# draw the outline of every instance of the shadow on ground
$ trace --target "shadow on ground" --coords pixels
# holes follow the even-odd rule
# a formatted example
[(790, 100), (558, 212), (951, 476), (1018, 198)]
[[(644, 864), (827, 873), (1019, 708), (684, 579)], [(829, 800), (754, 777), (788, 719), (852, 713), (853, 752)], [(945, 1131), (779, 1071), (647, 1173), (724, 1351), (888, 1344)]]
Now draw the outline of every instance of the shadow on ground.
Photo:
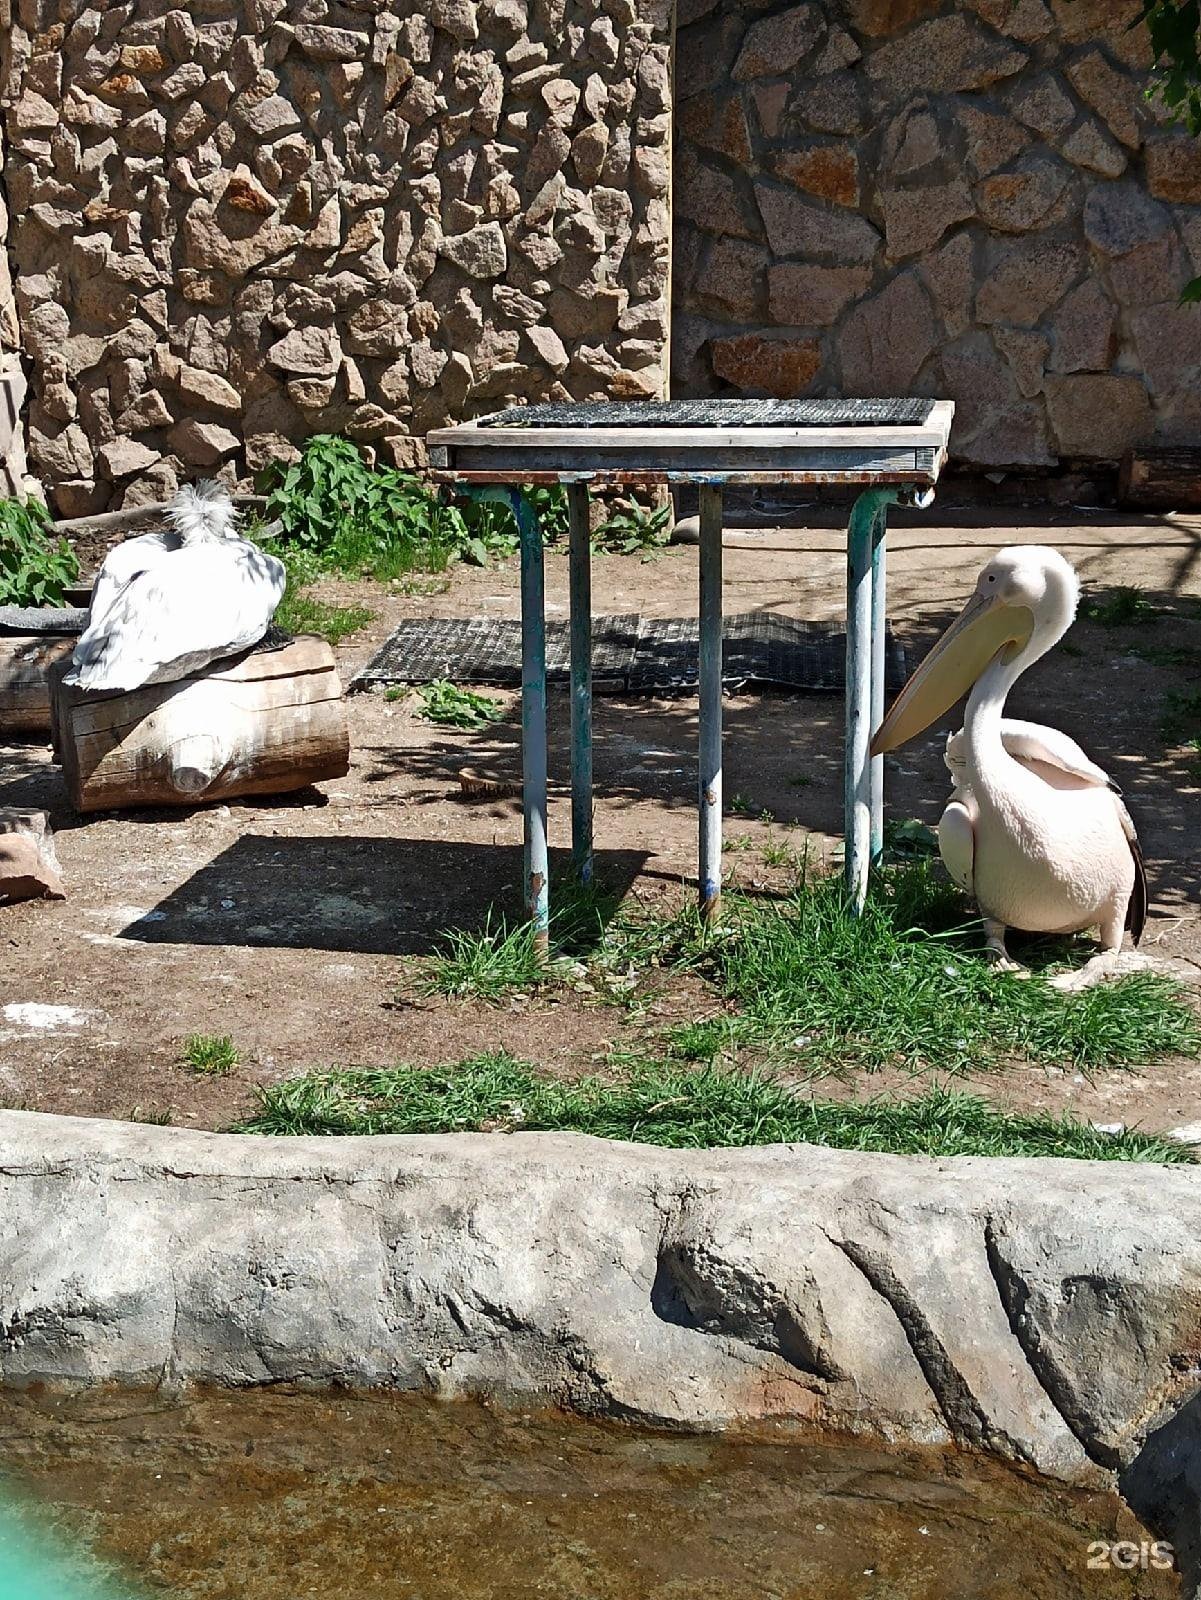
[[(303, 949), (386, 955), (431, 953), (443, 929), (481, 930), (498, 909), (520, 915), (521, 849), (512, 847), (405, 839), (246, 834), (120, 934), (120, 938), (151, 944), (237, 946)], [(645, 866), (646, 855), (635, 851), (601, 851), (597, 857), (597, 874), (619, 899), (625, 896)], [(570, 866), (565, 854), (551, 852), (552, 882), (562, 881)], [(439, 886), (436, 900), (426, 894), (434, 882)]]

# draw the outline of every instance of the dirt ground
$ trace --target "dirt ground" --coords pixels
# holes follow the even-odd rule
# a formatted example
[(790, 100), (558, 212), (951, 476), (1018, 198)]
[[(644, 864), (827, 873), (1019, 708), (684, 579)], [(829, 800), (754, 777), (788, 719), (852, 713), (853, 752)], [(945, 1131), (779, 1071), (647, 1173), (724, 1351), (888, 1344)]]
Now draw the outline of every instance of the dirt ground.
[[(0, 1103), (75, 1114), (161, 1115), (195, 1126), (223, 1127), (254, 1105), (253, 1086), (326, 1065), (438, 1063), (496, 1045), (558, 1071), (577, 1071), (652, 1027), (716, 1009), (694, 984), (672, 985), (641, 1019), (566, 992), (499, 1005), (405, 1000), (415, 963), (445, 926), (479, 927), (489, 905), (517, 910), (521, 830), (519, 802), (465, 800), (455, 775), (464, 764), (517, 775), (520, 731), (511, 721), (474, 735), (427, 726), (403, 703), (359, 694), (348, 700), (354, 763), (347, 779), (267, 802), (84, 818), (72, 814), (48, 749), (36, 742), (0, 747), (0, 803), (50, 809), (70, 899), (0, 909)], [(1201, 970), (1201, 784), (1184, 749), (1165, 750), (1159, 727), (1165, 694), (1197, 683), (1201, 649), (1201, 518), (949, 508), (898, 516), (890, 545), (890, 619), (914, 661), (964, 600), (986, 555), (1007, 542), (1053, 543), (1076, 565), (1088, 593), (1133, 584), (1165, 615), (1120, 628), (1079, 621), (1068, 642), (1021, 681), (1011, 714), (1052, 722), (1079, 739), (1122, 786), (1139, 826), (1153, 891), (1145, 948)], [(598, 700), (596, 711), (596, 835), (601, 876), (642, 902), (675, 902), (695, 884), (695, 700)], [(774, 837), (830, 851), (841, 828), (842, 703), (839, 695), (738, 694), (726, 703), (726, 795), (740, 810), (727, 818), (728, 870), (741, 885), (782, 885), (787, 873), (764, 865), (761, 846)], [(809, 618), (840, 618), (845, 544), (834, 509), (818, 508), (801, 525), (729, 532), (725, 560), (726, 611), (766, 609)], [(1082, 1075), (1026, 1065), (976, 1078), (975, 1086), (1008, 1106), (1070, 1108), (1089, 1118), (1161, 1129), (1201, 1121), (1201, 1064), (1173, 1061), (1146, 1071)], [(458, 568), (440, 593), (405, 595), (398, 586), (327, 584), (326, 598), (364, 599), (376, 619), (338, 652), (347, 680), (404, 615), (518, 615), (514, 564), (500, 571)], [(594, 563), (594, 610), (686, 617), (696, 611), (696, 550), (684, 545), (645, 563), (634, 557), (599, 556)], [(936, 822), (949, 787), (941, 758), (944, 727), (889, 760), (890, 814)], [(181, 1039), (193, 1032), (231, 1034), (243, 1061), (227, 1079), (197, 1078), (180, 1064)], [(566, 694), (550, 695), (553, 843), (568, 844)], [(566, 615), (566, 557), (557, 550), (547, 556), (549, 616)], [(1187, 665), (1164, 665), (1131, 651), (1193, 650)], [(877, 1074), (848, 1091), (876, 1093), (888, 1081)]]

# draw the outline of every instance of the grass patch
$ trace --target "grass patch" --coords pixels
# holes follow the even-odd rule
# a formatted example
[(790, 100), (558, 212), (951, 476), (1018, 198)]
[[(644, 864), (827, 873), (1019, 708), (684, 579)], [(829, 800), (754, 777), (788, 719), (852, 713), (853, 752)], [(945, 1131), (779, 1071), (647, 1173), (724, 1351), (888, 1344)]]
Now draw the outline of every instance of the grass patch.
[(534, 926), (528, 920), (513, 925), (501, 919), (494, 925), (490, 914), (482, 931), (448, 929), (440, 937), (440, 944), (419, 987), (423, 994), (494, 1002), (512, 993), (535, 987), (547, 980), (547, 973), (536, 952)]
[[(537, 988), (560, 979), (561, 973), (555, 962), (544, 964), (537, 957), (533, 924), (529, 920), (514, 921), (489, 915), (482, 930), (449, 929), (441, 934), (438, 948), (426, 964), (416, 987), (421, 995), (496, 1002), (513, 993)], [(555, 955), (573, 961), (581, 954), (593, 955), (599, 969), (614, 952), (603, 947), (608, 926), (617, 908), (617, 898), (598, 884), (583, 885), (569, 881), (557, 887), (550, 929), (550, 944)]]
[(341, 606), (325, 602), (289, 583), (282, 601), (276, 612), (274, 620), (279, 627), (291, 634), (317, 634), (336, 646), (346, 637), (362, 628), (373, 620), (375, 613), (363, 606)]
[(1087, 602), (1082, 608), (1083, 615), (1089, 620), (1108, 628), (1134, 625), (1158, 620), (1159, 612), (1139, 589), (1129, 586), (1117, 586), (1095, 600)]
[(874, 1068), (896, 1064), (954, 1072), (991, 1066), (1012, 1058), (1089, 1067), (1140, 1064), (1166, 1054), (1196, 1055), (1201, 1049), (1201, 1030), (1178, 985), (1158, 975), (1142, 974), (1067, 996), (1042, 983), (998, 972), (983, 959), (980, 929), (959, 892), (932, 862), (920, 859), (877, 873), (862, 917), (848, 916), (841, 881), (832, 877), (802, 880), (788, 901), (760, 902), (727, 897), (727, 928), (713, 941), (710, 956), (715, 981), (724, 997), (737, 1005), (739, 1037), (773, 1051), (787, 1049), (809, 1066)]
[[(689, 902), (674, 915), (621, 912), (602, 892), (558, 889), (551, 927), (552, 950), (571, 956), (570, 982), (600, 999), (636, 1005), (664, 975), (696, 971), (729, 1008), (718, 1021), (668, 1030), (658, 1046), (677, 1059), (703, 1060), (744, 1047), (757, 1059), (817, 1075), (892, 1067), (960, 1074), (1022, 1060), (1088, 1069), (1138, 1066), (1166, 1056), (1201, 1055), (1201, 1023), (1183, 988), (1170, 978), (1142, 972), (1074, 994), (1062, 994), (1040, 978), (1072, 952), (1066, 941), (1038, 941), (1024, 952), (1036, 975), (1026, 979), (998, 971), (984, 959), (981, 925), (935, 861), (919, 855), (876, 872), (862, 917), (849, 916), (840, 878), (808, 876), (802, 857), (796, 886), (787, 896), (755, 897), (726, 892), (722, 923), (706, 931)], [(477, 931), (452, 930), (420, 969), (419, 992), (489, 1000), (563, 981), (561, 963), (538, 964), (530, 924), (500, 919)]]
[(837, 1148), (925, 1155), (1053, 1156), (1168, 1163), (1191, 1161), (1191, 1151), (1176, 1142), (1137, 1132), (1108, 1136), (1068, 1116), (1005, 1114), (973, 1096), (937, 1088), (911, 1100), (850, 1103), (808, 1099), (757, 1074), (646, 1063), (615, 1086), (590, 1077), (567, 1083), (539, 1076), (527, 1065), (499, 1052), (475, 1056), (448, 1069), (420, 1070), (402, 1066), (387, 1070), (331, 1072), (287, 1081), (260, 1091), (260, 1110), (237, 1131), (262, 1134), (425, 1134), (487, 1130), (568, 1131), (675, 1148), (745, 1147), (784, 1142), (804, 1142)]
[(440, 725), (453, 727), (468, 731), (481, 729), (503, 717), (505, 710), (503, 703), (495, 697), (460, 687), (447, 680), (435, 680), (417, 689), (420, 704), (416, 714), (423, 720)]
[(197, 1033), (189, 1036), (184, 1042), (182, 1057), (184, 1065), (195, 1073), (208, 1076), (225, 1076), (239, 1064), (239, 1054), (231, 1037), (201, 1034)]
[(1201, 687), (1169, 691), (1165, 698), (1161, 724), (1161, 734), (1165, 741), (1172, 744), (1187, 744), (1201, 750)]

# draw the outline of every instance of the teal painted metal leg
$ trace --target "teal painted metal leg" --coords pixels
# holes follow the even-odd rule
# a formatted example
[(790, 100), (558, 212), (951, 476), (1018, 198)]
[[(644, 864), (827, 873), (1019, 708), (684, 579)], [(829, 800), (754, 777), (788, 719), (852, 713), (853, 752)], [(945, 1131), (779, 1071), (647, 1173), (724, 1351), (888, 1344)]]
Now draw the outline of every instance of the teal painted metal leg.
[(549, 887), (547, 795), (546, 653), (544, 569), (542, 535), (535, 509), (519, 489), (509, 494), (520, 535), (521, 579), (524, 862), (526, 908), (535, 928), (536, 948), (544, 958), (548, 952)]
[(848, 536), (846, 707), (846, 735), (844, 765), (845, 873), (849, 901), (856, 914), (863, 908), (872, 858), (882, 844), (883, 800), (882, 764), (875, 780), (869, 752), (871, 733), (883, 714), (884, 620), (884, 521), (887, 506), (898, 498), (897, 489), (873, 489), (860, 494), (852, 508)]
[(699, 905), (703, 922), (711, 922), (719, 916), (721, 895), (722, 808), (722, 489), (712, 485), (702, 485), (699, 492), (700, 514), (699, 573), (700, 596), (699, 647)]
[(875, 512), (874, 495), (864, 494), (856, 502), (851, 514), (848, 536), (846, 697), (846, 725), (844, 771), (845, 882), (852, 909), (858, 913), (865, 899), (870, 861), (870, 799), (868, 746), (870, 738), (871, 698), (871, 551)]
[[(888, 501), (878, 505), (872, 533), (871, 581), (871, 730), (875, 730), (883, 720), (885, 689), (886, 585), (886, 542)], [(871, 759), (870, 780), (870, 856), (874, 863), (883, 851), (884, 791), (884, 761), (882, 755)]]
[(570, 525), (569, 564), (571, 761), (573, 866), (581, 882), (590, 884), (593, 874), (593, 784), (591, 563), (588, 489), (583, 483), (568, 486)]

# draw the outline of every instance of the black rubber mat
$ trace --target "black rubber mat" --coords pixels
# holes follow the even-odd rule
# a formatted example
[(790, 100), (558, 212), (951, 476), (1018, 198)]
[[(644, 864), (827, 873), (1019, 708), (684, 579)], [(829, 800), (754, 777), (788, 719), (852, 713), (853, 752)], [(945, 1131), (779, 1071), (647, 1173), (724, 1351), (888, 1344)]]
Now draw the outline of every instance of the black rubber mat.
[(601, 428), (670, 428), (916, 426), (927, 422), (935, 402), (925, 398), (883, 399), (833, 400), (811, 399), (707, 399), (683, 401), (651, 401), (542, 404), (514, 407), (476, 420), (478, 427)]
[[(459, 683), (521, 686), (521, 625), (515, 620), (451, 619), (410, 619), (402, 622), (350, 684), (352, 690), (426, 682), (443, 678)], [(838, 624), (807, 621), (760, 612), (726, 617), (723, 632), (723, 682), (729, 690), (753, 684), (795, 690), (840, 691), (845, 687), (845, 632)], [(695, 690), (698, 674), (698, 624), (696, 619), (652, 619), (633, 614), (593, 618), (593, 680), (595, 693), (673, 694)], [(547, 624), (547, 670), (549, 682), (566, 682), (569, 669), (569, 636), (566, 622)], [(899, 689), (907, 675), (903, 648), (886, 632), (886, 678), (889, 688)]]
[(45, 635), (49, 636), (78, 635), (86, 625), (88, 614), (87, 608), (70, 607), (51, 608), (4, 606), (0, 608), (0, 635)]

